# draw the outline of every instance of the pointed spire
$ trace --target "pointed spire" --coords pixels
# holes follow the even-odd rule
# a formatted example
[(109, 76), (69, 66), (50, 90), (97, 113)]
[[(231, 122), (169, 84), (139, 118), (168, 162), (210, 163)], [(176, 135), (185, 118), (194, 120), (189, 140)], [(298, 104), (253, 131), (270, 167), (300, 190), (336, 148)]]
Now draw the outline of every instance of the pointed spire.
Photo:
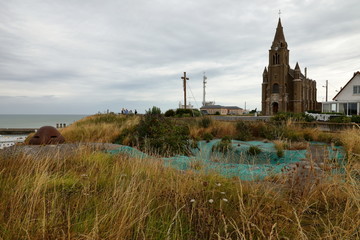
[(282, 26), (280, 16), (279, 19), (275, 35), (274, 40), (272, 44), (272, 47), (281, 47), (280, 44), (280, 43), (284, 43), (283, 44), (285, 48), (287, 46), (285, 38), (283, 31), (283, 27)]
[(267, 68), (265, 66), (263, 73), (263, 75), (268, 74)]
[(295, 67), (295, 71), (296, 70), (300, 71), (300, 68), (298, 62), (297, 62)]

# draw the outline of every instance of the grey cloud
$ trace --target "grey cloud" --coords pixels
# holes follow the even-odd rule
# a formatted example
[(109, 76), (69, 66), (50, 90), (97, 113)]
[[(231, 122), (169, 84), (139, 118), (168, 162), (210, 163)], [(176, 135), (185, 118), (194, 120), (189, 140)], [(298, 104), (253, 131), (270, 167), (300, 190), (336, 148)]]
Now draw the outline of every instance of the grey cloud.
[[(179, 101), (182, 101), (182, 85), (180, 77), (185, 70), (191, 78), (189, 84), (199, 104), (202, 99), (202, 75), (204, 71), (208, 77), (208, 98), (234, 106), (249, 100), (248, 106), (259, 108), (261, 100), (261, 76), (263, 69), (268, 63), (268, 51), (275, 33), (278, 8), (282, 9), (282, 21), (286, 38), (289, 43), (291, 67), (298, 61), (301, 67), (309, 67), (313, 76), (334, 81), (342, 75), (325, 76), (336, 66), (340, 66), (343, 74), (358, 68), (359, 56), (355, 50), (359, 45), (356, 37), (359, 33), (358, 2), (353, 0), (342, 4), (335, 1), (275, 1), (257, 0), (252, 2), (203, 0), (197, 1), (146, 1), (142, 0), (104, 1), (95, 0), (87, 1), (63, 1), (47, 2), (34, 0), (30, 2), (16, 0), (0, 2), (0, 95), (5, 95), (7, 86), (13, 86), (16, 82), (23, 83), (32, 82), (35, 94), (39, 86), (54, 86), (49, 92), (55, 96), (46, 103), (38, 103), (37, 111), (51, 111), (51, 104), (56, 105), (59, 112), (72, 111), (82, 113), (92, 113), (106, 108), (118, 109), (122, 105), (132, 108), (145, 109), (157, 105), (162, 108), (176, 108)], [(3, 100), (14, 105), (2, 109), (21, 113), (29, 106), (25, 103), (14, 104), (9, 98)], [(329, 44), (338, 40), (339, 36), (345, 37), (345, 46), (328, 53)], [(17, 95), (23, 95), (26, 91), (18, 84)], [(64, 107), (71, 104), (72, 108)]]

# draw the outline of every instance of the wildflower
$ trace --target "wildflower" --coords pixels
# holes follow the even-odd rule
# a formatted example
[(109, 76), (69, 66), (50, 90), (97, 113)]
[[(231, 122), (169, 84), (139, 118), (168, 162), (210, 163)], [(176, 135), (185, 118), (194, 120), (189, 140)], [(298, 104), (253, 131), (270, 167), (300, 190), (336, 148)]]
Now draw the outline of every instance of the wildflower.
[(219, 188), (221, 185), (221, 183), (216, 183), (216, 184)]
[(228, 199), (225, 198), (221, 199), (225, 202), (228, 202)]
[(195, 199), (191, 199), (190, 202), (193, 203), (195, 202)]
[(215, 201), (213, 199), (209, 199), (209, 203), (213, 203)]
[(225, 192), (219, 192), (223, 195), (225, 195)]
[(89, 176), (86, 174), (81, 174), (81, 177), (85, 178)]

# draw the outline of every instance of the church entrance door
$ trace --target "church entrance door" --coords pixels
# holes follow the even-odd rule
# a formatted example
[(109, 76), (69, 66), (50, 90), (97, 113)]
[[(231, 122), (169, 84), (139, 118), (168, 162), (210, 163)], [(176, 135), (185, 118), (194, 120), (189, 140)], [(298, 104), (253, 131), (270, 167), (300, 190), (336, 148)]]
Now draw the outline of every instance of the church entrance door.
[(277, 114), (278, 112), (278, 104), (279, 103), (276, 102), (272, 103), (272, 112), (273, 114)]

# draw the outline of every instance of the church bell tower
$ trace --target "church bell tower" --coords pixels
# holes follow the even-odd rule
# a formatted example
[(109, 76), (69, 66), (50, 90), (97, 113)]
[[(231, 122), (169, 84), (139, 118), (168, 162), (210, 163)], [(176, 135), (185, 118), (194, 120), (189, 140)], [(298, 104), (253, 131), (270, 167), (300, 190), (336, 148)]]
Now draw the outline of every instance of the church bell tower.
[(267, 72), (264, 71), (263, 76), (263, 81), (262, 108), (263, 114), (268, 115), (272, 115), (278, 112), (285, 112), (289, 110), (288, 89), (289, 83), (288, 85), (289, 63), (289, 52), (287, 43), (284, 36), (283, 29), (280, 17), (278, 23), (273, 42), (269, 51), (269, 62)]

